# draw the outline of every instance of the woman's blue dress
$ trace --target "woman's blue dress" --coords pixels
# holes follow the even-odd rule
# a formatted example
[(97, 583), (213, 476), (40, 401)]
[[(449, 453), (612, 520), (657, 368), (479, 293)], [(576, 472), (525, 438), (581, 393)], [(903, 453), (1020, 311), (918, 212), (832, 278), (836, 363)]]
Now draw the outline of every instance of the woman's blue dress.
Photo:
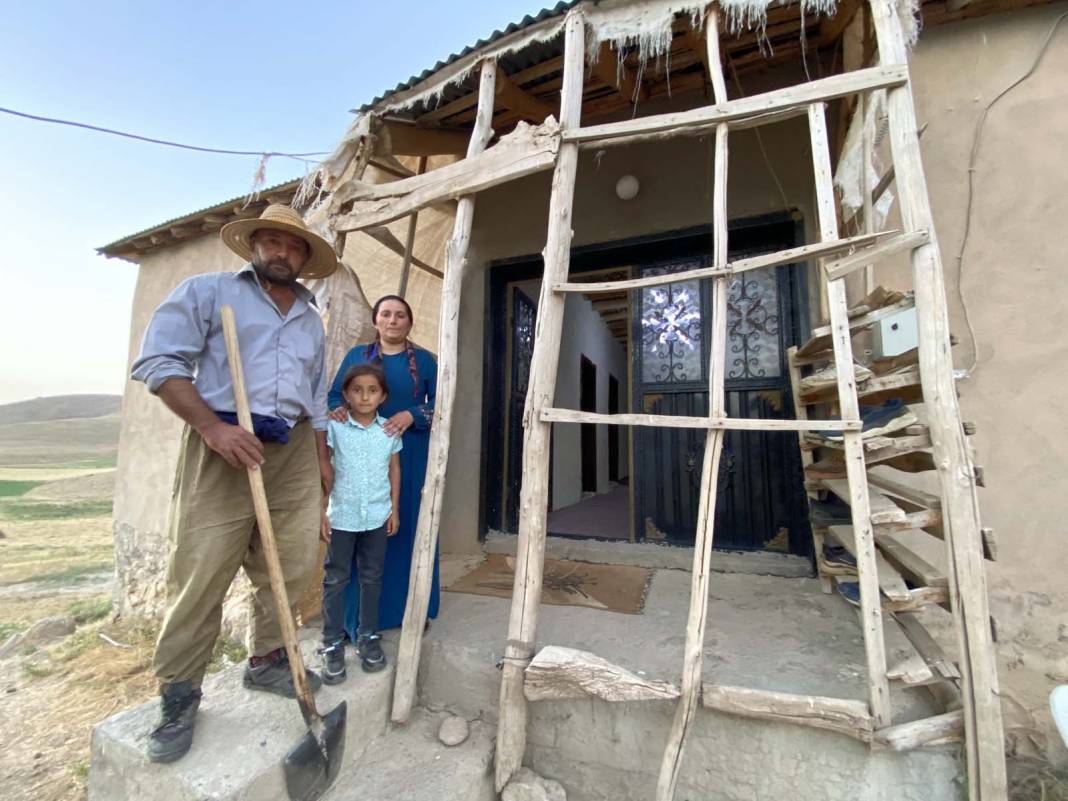
[[(431, 414), (435, 403), (437, 370), (434, 358), (428, 351), (415, 347), (415, 358), (419, 384), (417, 389), (410, 371), (407, 352), (382, 356), (382, 364), (390, 392), (379, 413), (387, 419), (398, 412), (406, 410), (412, 413), (414, 423), (402, 436), (401, 465), (400, 530), (388, 539), (380, 605), (380, 629), (396, 628), (402, 624), (407, 598), (413, 548), (428, 455)], [(339, 368), (328, 397), (328, 404), (331, 410), (344, 403), (341, 390), (344, 374), (353, 366), (368, 362), (369, 345), (358, 345), (349, 351)], [(346, 594), (345, 628), (351, 640), (355, 643), (359, 616), (359, 584), (355, 569)], [(436, 552), (428, 611), (428, 617), (432, 619), (438, 615), (440, 596), (438, 553)]]

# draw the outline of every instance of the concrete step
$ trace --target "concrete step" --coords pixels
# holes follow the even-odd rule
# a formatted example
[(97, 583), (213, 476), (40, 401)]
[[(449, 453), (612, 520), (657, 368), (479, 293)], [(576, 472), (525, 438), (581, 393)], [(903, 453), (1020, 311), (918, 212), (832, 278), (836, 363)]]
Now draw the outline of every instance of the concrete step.
[(437, 735), (441, 722), (447, 715), (416, 708), (407, 725), (393, 729), (370, 745), (352, 768), (342, 773), (334, 785), (323, 797), (323, 801), (493, 801), (494, 795), (492, 768), (495, 726), (479, 721), (471, 722), (469, 739), (457, 746), (447, 747), (439, 742)]
[[(279, 696), (246, 690), (242, 685), (243, 663), (213, 676), (206, 680), (191, 752), (171, 765), (150, 764), (144, 755), (148, 735), (157, 723), (159, 704), (156, 700), (118, 714), (95, 726), (92, 734), (89, 801), (124, 801), (134, 799), (157, 801), (225, 801), (230, 800), (287, 801), (281, 760), (306, 731), (296, 702)], [(386, 733), (392, 685), (395, 652), (389, 644), (385, 645), (391, 668), (374, 674), (363, 674), (350, 647), (348, 655), (349, 677), (344, 684), (323, 687), (316, 695), (317, 708), (324, 714), (344, 700), (348, 705), (345, 755), (341, 778), (350, 774), (369, 744)], [(318, 667), (314, 640), (301, 643), (307, 666)], [(313, 637), (317, 632), (301, 633)]]

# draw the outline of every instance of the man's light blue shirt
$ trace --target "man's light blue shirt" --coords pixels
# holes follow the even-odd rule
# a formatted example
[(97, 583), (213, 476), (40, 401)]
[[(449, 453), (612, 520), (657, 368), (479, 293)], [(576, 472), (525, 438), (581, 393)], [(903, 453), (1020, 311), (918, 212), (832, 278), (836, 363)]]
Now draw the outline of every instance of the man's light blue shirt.
[(327, 443), (332, 451), (335, 479), (328, 506), (328, 515), (332, 528), (344, 531), (361, 532), (376, 529), (386, 522), (392, 511), (391, 490), (389, 468), (391, 457), (402, 450), (402, 438), (388, 436), (382, 426), (386, 419), (379, 416), (366, 427), (354, 420), (350, 414), (345, 423), (329, 419), (327, 430)]
[(291, 427), (302, 418), (310, 418), (316, 430), (326, 430), (328, 380), (325, 374), (325, 334), (312, 294), (304, 285), (295, 285), (296, 300), (284, 316), (257, 280), (251, 263), (236, 273), (216, 273), (194, 276), (181, 283), (156, 310), (146, 330), (140, 354), (132, 366), (131, 378), (144, 382), (154, 394), (168, 378), (189, 378), (207, 405), (215, 411), (232, 412), (236, 409), (221, 322), (221, 306), (230, 305), (234, 310), (251, 413), (284, 419)]

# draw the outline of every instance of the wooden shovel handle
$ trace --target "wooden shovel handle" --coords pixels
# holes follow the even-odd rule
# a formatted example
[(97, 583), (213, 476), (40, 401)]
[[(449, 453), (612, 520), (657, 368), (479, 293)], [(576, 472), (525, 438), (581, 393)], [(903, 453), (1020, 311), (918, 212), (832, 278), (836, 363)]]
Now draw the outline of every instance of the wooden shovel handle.
[[(309, 725), (319, 718), (307, 681), (304, 664), (298, 647), (296, 626), (292, 616), (274, 533), (261, 471), (257, 468), (248, 468), (247, 472), (261, 541), (264, 549), (270, 581), (277, 608), (277, 613), (297, 695), (303, 713)], [(234, 312), (230, 306), (224, 305), (220, 311), (239, 424), (246, 431), (253, 433), (253, 429), (246, 391)]]

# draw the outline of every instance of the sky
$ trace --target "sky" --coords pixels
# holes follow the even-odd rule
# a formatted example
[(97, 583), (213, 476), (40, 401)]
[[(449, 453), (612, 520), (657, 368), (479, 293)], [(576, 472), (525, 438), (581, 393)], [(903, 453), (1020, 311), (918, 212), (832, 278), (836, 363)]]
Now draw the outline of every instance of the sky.
[[(449, 2), (383, 2), (364, 0), (296, 4), (275, 2), (50, 1), (4, 3), (4, 24), (0, 28), (0, 107), (207, 147), (239, 150), (305, 152), (332, 150), (352, 119), (350, 111), (494, 31), (552, 4), (549, 0), (453, 0)], [(5, 287), (0, 306), (0, 403), (68, 393), (122, 393), (126, 375), (131, 307), (137, 266), (95, 254), (95, 248), (159, 223), (248, 192), (259, 158), (193, 153), (74, 128), (31, 121), (0, 113), (0, 276)], [(266, 174), (267, 186), (304, 175), (305, 166), (295, 160), (271, 159)]]

